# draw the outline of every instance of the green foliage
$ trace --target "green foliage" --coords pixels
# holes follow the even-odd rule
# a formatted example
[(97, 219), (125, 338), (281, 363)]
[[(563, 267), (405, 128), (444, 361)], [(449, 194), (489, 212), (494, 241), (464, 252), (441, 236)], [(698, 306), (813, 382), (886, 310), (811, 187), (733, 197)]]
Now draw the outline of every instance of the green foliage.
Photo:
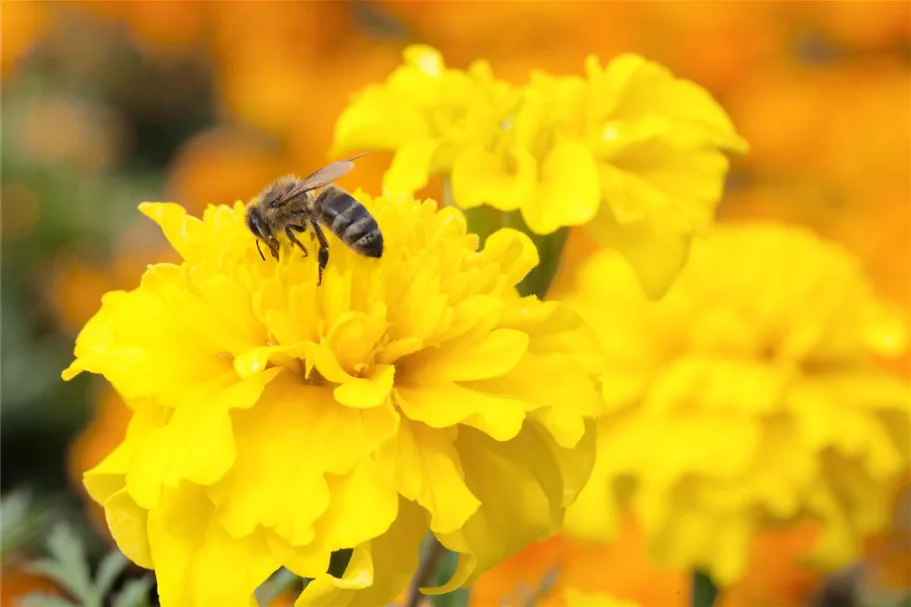
[(905, 597), (891, 601), (869, 602), (861, 601), (861, 607), (911, 607), (911, 596), (907, 596)]
[(50, 505), (35, 506), (34, 500), (31, 494), (24, 490), (17, 490), (0, 497), (0, 556), (5, 556), (33, 543), (35, 539), (45, 534), (55, 515), (56, 509)]
[(715, 603), (719, 591), (717, 587), (711, 579), (706, 573), (699, 571), (695, 571), (692, 576), (691, 603), (692, 607), (712, 607)]
[[(31, 572), (45, 577), (57, 584), (74, 598), (75, 603), (63, 598), (34, 593), (19, 602), (27, 607), (105, 607), (116, 582), (130, 562), (120, 551), (112, 551), (102, 559), (93, 580), (83, 543), (68, 524), (60, 523), (54, 527), (47, 540), (48, 556), (31, 563), (28, 568)], [(112, 607), (144, 607), (148, 605), (147, 596), (152, 584), (151, 576), (126, 581), (119, 593), (112, 597)]]

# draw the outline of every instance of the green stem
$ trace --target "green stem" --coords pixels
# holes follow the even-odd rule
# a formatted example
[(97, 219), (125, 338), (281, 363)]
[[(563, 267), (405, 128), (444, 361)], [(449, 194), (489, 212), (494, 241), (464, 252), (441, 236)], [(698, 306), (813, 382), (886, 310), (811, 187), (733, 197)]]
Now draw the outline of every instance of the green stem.
[(274, 574), (261, 586), (256, 590), (255, 594), (258, 604), (262, 607), (266, 607), (270, 605), (280, 596), (286, 592), (293, 592), (299, 594), (310, 580), (300, 578), (289, 570), (282, 568)]
[(713, 607), (718, 595), (718, 589), (708, 574), (700, 571), (695, 571), (692, 576), (691, 602), (692, 607)]
[(422, 596), (419, 589), (430, 584), (432, 579), (445, 552), (445, 548), (438, 542), (433, 534), (429, 534), (425, 541), (425, 545), (420, 557), (418, 568), (411, 582), (405, 607), (418, 607)]

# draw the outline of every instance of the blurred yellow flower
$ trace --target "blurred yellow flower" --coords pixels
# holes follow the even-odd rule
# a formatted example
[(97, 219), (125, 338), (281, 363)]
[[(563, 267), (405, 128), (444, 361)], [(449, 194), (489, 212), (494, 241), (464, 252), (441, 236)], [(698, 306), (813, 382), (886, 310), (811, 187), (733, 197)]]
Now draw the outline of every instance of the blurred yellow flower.
[(352, 104), (342, 112), (336, 123), (333, 155), (356, 148), (392, 150), (397, 151), (383, 183), (393, 191), (412, 193), (426, 184), (431, 173), (450, 173), (458, 156), (476, 143), (494, 139), (500, 123), (519, 103), (520, 93), (516, 88), (495, 78), (488, 62), (476, 61), (466, 70), (447, 69), (438, 51), (426, 46), (409, 46), (403, 53), (405, 63), (394, 70), (383, 84), (368, 85), (356, 95)]
[(581, 271), (576, 289), (567, 298), (594, 326), (605, 349), (607, 371), (601, 378), (608, 414), (601, 420), (598, 457), (593, 478), (567, 516), (568, 530), (579, 537), (610, 537), (619, 507), (628, 503), (647, 533), (651, 553), (658, 562), (686, 570), (702, 567), (724, 586), (743, 576), (751, 544), (760, 529), (813, 517), (822, 527), (814, 550), (819, 566), (840, 566), (857, 553), (864, 534), (883, 528), (891, 494), (890, 485), (908, 465), (911, 392), (907, 383), (875, 366), (876, 356), (896, 356), (906, 347), (904, 326), (890, 308), (874, 294), (857, 261), (845, 251), (801, 229), (763, 223), (723, 225), (694, 249), (693, 257), (664, 300), (649, 304), (638, 292), (626, 266), (608, 251), (592, 257)]
[(425, 185), (430, 174), (450, 175), (454, 204), (466, 209), (486, 204), (502, 211), (518, 211), (531, 231), (545, 235), (567, 226), (586, 225), (594, 238), (621, 251), (634, 268), (648, 294), (661, 295), (686, 260), (692, 235), (710, 224), (729, 166), (723, 150), (745, 152), (747, 147), (722, 109), (705, 90), (634, 54), (621, 55), (604, 68), (593, 55), (586, 60), (586, 77), (558, 77), (535, 71), (528, 85), (520, 89), (495, 79), (487, 62), (476, 62), (466, 71), (447, 68), (440, 53), (427, 46), (412, 46), (405, 50), (405, 61), (384, 84), (366, 87), (337, 120), (335, 138), (335, 154), (356, 149), (374, 148), (397, 151), (383, 184), (391, 190), (411, 193)]
[[(63, 374), (68, 379), (83, 371), (104, 374), (133, 410), (125, 440), (84, 479), (89, 494), (104, 506), (111, 532), (121, 549), (138, 565), (155, 569), (162, 605), (247, 605), (254, 589), (282, 564), (302, 576), (315, 578), (296, 605), (377, 605), (387, 603), (403, 590), (416, 567), (417, 547), (429, 528), (444, 545), (460, 554), (458, 571), (441, 592), (465, 584), (531, 542), (558, 530), (565, 510), (589, 476), (594, 457), (593, 419), (602, 408), (594, 377), (601, 371), (601, 351), (591, 330), (565, 305), (520, 297), (514, 287), (538, 260), (527, 235), (504, 229), (489, 237), (482, 251), (458, 209), (437, 210), (434, 201), (391, 196), (373, 199), (357, 192), (383, 229), (387, 252), (378, 260), (357, 256), (330, 235), (332, 256), (321, 286), (317, 286), (316, 255), (304, 257), (286, 248), (280, 262), (261, 260), (244, 221), (244, 205), (209, 207), (200, 221), (175, 204), (145, 203), (140, 210), (158, 223), (184, 262), (150, 266), (137, 290), (110, 292), (77, 339), (75, 362)], [(325, 573), (332, 552), (352, 548), (351, 562), (341, 580)]]
[(568, 589), (565, 593), (565, 603), (567, 607), (640, 607), (637, 603), (631, 601), (619, 600), (607, 594), (601, 593), (582, 593), (572, 589)]

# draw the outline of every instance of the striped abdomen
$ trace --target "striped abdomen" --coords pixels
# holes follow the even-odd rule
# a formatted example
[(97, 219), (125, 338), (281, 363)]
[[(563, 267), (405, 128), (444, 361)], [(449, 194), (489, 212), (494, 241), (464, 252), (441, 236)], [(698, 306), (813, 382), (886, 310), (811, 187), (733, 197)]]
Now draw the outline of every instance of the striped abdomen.
[(381, 257), (383, 252), (383, 238), (377, 222), (362, 204), (345, 191), (335, 186), (329, 186), (316, 199), (319, 222), (328, 228), (343, 242), (358, 254), (370, 257)]

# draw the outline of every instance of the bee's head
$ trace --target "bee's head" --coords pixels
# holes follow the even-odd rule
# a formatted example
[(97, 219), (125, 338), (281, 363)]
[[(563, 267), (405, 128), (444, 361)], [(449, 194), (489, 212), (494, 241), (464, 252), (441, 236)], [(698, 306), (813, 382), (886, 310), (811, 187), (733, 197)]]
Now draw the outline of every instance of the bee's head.
[(268, 235), (263, 231), (268, 229), (268, 227), (256, 202), (248, 204), (246, 211), (246, 224), (249, 230), (258, 238), (264, 240), (268, 240)]
[(254, 203), (247, 205), (246, 218), (246, 223), (248, 228), (254, 235), (257, 239), (257, 247), (260, 252), (260, 256), (263, 256), (259, 244), (260, 240), (264, 241), (268, 246), (273, 257), (278, 260), (279, 243), (272, 230), (269, 223), (264, 217), (260, 209), (260, 205)]

